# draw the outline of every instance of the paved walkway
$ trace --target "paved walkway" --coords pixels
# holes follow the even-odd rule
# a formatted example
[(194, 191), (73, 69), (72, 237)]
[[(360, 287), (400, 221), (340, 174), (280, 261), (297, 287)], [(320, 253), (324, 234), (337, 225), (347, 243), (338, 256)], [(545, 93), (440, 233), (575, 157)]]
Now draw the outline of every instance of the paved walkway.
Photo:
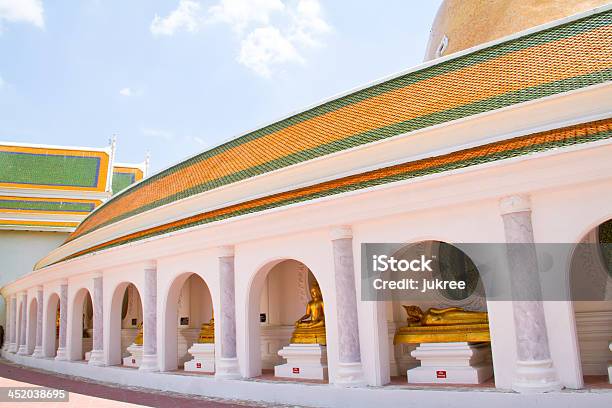
[[(45, 406), (56, 406), (61, 408), (76, 407), (92, 407), (99, 408), (114, 407), (129, 408), (138, 406), (184, 408), (198, 407), (207, 408), (234, 408), (257, 407), (284, 407), (283, 405), (261, 404), (253, 402), (234, 400), (225, 400), (167, 392), (161, 392), (135, 387), (122, 387), (106, 383), (95, 382), (80, 378), (56, 374), (45, 371), (22, 367), (6, 360), (0, 359), (0, 386), (7, 387), (41, 386), (65, 390), (70, 393), (70, 402), (44, 403)], [(17, 404), (0, 403), (0, 407), (25, 407), (31, 405), (40, 406), (40, 403), (32, 404), (21, 403)]]

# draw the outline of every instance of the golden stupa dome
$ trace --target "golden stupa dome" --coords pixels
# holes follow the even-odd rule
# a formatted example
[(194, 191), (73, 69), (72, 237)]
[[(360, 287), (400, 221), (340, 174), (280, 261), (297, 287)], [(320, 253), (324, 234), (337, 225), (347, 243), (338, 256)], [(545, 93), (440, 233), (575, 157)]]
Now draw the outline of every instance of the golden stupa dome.
[(612, 0), (444, 0), (438, 11), (433, 24), (425, 56), (425, 61), (472, 47), (502, 37), (542, 24), (594, 8), (611, 2)]

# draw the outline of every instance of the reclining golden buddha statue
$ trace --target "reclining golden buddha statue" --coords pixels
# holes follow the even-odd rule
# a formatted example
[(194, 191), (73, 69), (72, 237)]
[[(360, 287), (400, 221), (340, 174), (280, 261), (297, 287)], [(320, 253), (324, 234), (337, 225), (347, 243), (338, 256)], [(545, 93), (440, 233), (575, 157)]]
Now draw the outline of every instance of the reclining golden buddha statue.
[(310, 289), (310, 293), (312, 298), (307, 304), (305, 315), (295, 322), (295, 329), (291, 338), (290, 343), (295, 344), (315, 344), (326, 345), (325, 317), (324, 316), (324, 304), (319, 285), (315, 282)]
[(490, 337), (487, 312), (471, 311), (456, 307), (442, 308), (444, 309), (430, 308), (424, 312), (417, 306), (402, 305), (406, 311), (408, 325), (398, 328), (394, 337), (394, 344), (411, 343), (456, 342), (490, 342)]

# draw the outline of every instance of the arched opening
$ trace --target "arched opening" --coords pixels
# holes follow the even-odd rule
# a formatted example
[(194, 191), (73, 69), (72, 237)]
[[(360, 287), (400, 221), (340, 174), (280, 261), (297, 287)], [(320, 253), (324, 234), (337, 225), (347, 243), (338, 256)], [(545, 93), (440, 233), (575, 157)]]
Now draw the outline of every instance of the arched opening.
[(608, 386), (612, 378), (612, 364), (609, 364), (612, 344), (612, 218), (596, 226), (586, 233), (572, 253), (570, 272), (571, 289), (583, 378), (585, 386)]
[(36, 298), (33, 298), (30, 303), (29, 309), (27, 331), (27, 339), (26, 343), (27, 349), (27, 355), (33, 354), (36, 343), (36, 333), (38, 324), (37, 319), (38, 303)]
[(44, 339), (44, 353), (45, 357), (55, 357), (59, 346), (59, 331), (60, 309), (60, 299), (58, 293), (54, 293), (49, 296), (49, 298), (47, 302), (45, 324), (42, 326), (45, 328)]
[[(198, 275), (194, 273), (184, 273), (176, 278), (172, 283), (169, 288), (164, 317), (165, 321), (164, 338), (164, 357), (162, 370), (169, 371), (180, 369), (198, 372), (214, 373), (214, 337), (213, 304), (210, 290), (204, 280)], [(195, 363), (185, 368), (186, 363), (192, 360), (195, 356), (188, 352), (196, 344), (211, 344), (210, 348), (211, 354), (208, 362), (198, 361), (199, 365)], [(212, 339), (208, 335), (212, 335)]]
[[(311, 289), (316, 286), (324, 302), (326, 294), (320, 287), (315, 275), (305, 264), (293, 259), (285, 259), (271, 262), (260, 269), (252, 281), (248, 296), (248, 321), (249, 377), (263, 376), (271, 377), (275, 376), (275, 368), (288, 363), (283, 357), (279, 356), (279, 352), (292, 343), (292, 337), (296, 331), (296, 322), (305, 316), (308, 303), (312, 300)], [(327, 380), (327, 358), (325, 350), (326, 342), (324, 334), (322, 339), (318, 338), (311, 341), (314, 345), (319, 344), (324, 347), (320, 363), (324, 372), (322, 380)], [(328, 313), (325, 307), (323, 313)], [(302, 378), (297, 375), (293, 378)], [(325, 327), (321, 329), (325, 333)]]
[(109, 365), (119, 365), (123, 364), (128, 366), (137, 367), (140, 363), (138, 356), (134, 356), (128, 349), (133, 345), (140, 346), (142, 335), (138, 336), (142, 328), (143, 318), (143, 311), (141, 297), (138, 290), (134, 284), (125, 282), (118, 285), (113, 294), (111, 305), (109, 331), (110, 338), (108, 354)]
[[(484, 286), (478, 269), (470, 257), (456, 246), (442, 241), (429, 240), (408, 244), (388, 254), (397, 260), (431, 260), (430, 268), (401, 272), (401, 278), (414, 279), (416, 289), (385, 292), (386, 331), (389, 351), (389, 372), (392, 384), (419, 383), (447, 383), (462, 384), (484, 383), (493, 384), (493, 371), (490, 334), (488, 323), (487, 306)], [(442, 348), (467, 347), (460, 344), (467, 341), (474, 344), (472, 352), (479, 356), (471, 362), (463, 361), (464, 369), (470, 375), (461, 380), (451, 367), (458, 362), (449, 361), (446, 365), (443, 358), (444, 350), (439, 354), (442, 358), (436, 370), (427, 367), (430, 363), (429, 358), (435, 359), (435, 351), (429, 349), (436, 343), (442, 343)], [(425, 292), (420, 292), (427, 285), (424, 280), (428, 281), (465, 282), (463, 286), (456, 287), (428, 288)], [(460, 318), (479, 322), (471, 327), (461, 324)], [(452, 325), (457, 329), (446, 331)], [(469, 368), (472, 364), (477, 368)], [(390, 272), (390, 276), (397, 278)]]
[(93, 305), (91, 295), (87, 289), (83, 288), (76, 293), (73, 301), (72, 316), (70, 323), (71, 331), (71, 339), (70, 360), (86, 360), (87, 355), (92, 349), (93, 345), (93, 341), (92, 337), (93, 333)]

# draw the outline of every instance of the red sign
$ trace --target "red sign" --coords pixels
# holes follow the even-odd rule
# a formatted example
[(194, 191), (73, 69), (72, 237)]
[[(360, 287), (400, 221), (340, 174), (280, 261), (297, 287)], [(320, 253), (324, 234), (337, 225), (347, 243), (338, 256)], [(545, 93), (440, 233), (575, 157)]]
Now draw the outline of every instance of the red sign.
[(447, 378), (446, 371), (444, 370), (439, 370), (435, 372), (437, 373), (436, 374), (437, 378)]
[(199, 363), (196, 363), (196, 368), (201, 368), (201, 363), (197, 362)]
[(300, 369), (297, 367), (296, 367), (292, 368), (293, 375), (294, 374), (298, 374), (300, 373)]

